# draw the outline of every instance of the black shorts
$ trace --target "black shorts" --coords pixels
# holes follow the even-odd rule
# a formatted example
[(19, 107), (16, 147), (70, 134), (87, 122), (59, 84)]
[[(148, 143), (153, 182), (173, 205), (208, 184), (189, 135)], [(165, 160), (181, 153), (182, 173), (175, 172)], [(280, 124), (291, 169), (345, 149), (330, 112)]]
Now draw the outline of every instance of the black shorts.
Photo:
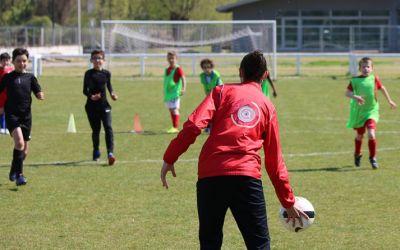
[(24, 141), (28, 141), (31, 139), (30, 132), (31, 134), (32, 119), (31, 114), (23, 115), (21, 116), (13, 114), (6, 113), (6, 125), (11, 135), (14, 130), (15, 129), (19, 127), (21, 128), (24, 140)]

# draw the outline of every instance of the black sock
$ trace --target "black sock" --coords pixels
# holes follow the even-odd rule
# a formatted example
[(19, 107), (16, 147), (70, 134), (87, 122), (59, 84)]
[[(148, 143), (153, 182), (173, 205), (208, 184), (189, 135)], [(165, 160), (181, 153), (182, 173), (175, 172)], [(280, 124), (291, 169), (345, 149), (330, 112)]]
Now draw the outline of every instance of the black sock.
[(16, 174), (18, 176), (23, 173), (23, 167), (24, 151), (19, 151), (21, 150), (14, 149), (13, 154), (12, 168)]

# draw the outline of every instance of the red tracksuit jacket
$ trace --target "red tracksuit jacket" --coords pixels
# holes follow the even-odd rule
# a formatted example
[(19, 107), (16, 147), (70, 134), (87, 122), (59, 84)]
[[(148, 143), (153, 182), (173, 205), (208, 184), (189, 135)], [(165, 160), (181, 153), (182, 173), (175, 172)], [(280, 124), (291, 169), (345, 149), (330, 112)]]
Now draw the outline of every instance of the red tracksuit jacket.
[(215, 176), (248, 176), (261, 179), (261, 158), (258, 152), (262, 147), (264, 148), (266, 169), (281, 203), (286, 209), (294, 204), (294, 196), (288, 178), (288, 173), (282, 155), (280, 145), (278, 124), (275, 107), (264, 95), (259, 84), (255, 82), (245, 82), (238, 84), (227, 84), (215, 87), (212, 91), (194, 111), (189, 117), (181, 131), (168, 147), (164, 155), (164, 161), (170, 164), (174, 164), (180, 155), (184, 153), (205, 127), (211, 122), (212, 130), (201, 151), (198, 164), (198, 179)]

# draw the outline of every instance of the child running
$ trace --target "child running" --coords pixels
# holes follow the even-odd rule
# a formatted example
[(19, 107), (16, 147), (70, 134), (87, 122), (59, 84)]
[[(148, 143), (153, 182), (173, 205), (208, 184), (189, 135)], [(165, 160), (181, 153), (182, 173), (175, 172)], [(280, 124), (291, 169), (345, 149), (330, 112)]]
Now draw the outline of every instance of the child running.
[(213, 121), (213, 128), (199, 155), (198, 167), (197, 198), (199, 229), (200, 249), (221, 249), (223, 234), (224, 217), (229, 207), (244, 238), (247, 249), (270, 249), (270, 240), (267, 222), (266, 207), (261, 179), (261, 158), (258, 152), (263, 146), (265, 155), (265, 167), (281, 204), (286, 208), (289, 216), (288, 222), (294, 223), (297, 218), (302, 223), (300, 216), (308, 218), (306, 214), (294, 206), (295, 200), (293, 192), (289, 182), (288, 174), (281, 151), (280, 146), (277, 116), (274, 106), (262, 93), (260, 84), (262, 79), (266, 77), (267, 66), (266, 61), (262, 53), (257, 50), (246, 55), (241, 62), (239, 72), (241, 83), (216, 86), (190, 116), (177, 136), (169, 145), (163, 157), (164, 162), (161, 171), (161, 180), (164, 187), (169, 188), (165, 175), (170, 171), (176, 177), (174, 165), (180, 155), (184, 153), (210, 121)]
[(22, 48), (16, 48), (12, 53), (12, 62), (14, 66), (14, 70), (3, 77), (0, 84), (0, 94), (7, 88), (7, 99), (5, 103), (5, 114), (7, 127), (14, 141), (13, 159), (12, 160), (9, 176), (9, 181), (15, 181), (17, 186), (24, 185), (28, 182), (23, 173), (23, 164), (28, 152), (28, 143), (30, 139), (30, 135), (32, 122), (31, 105), (32, 104), (31, 91), (35, 94), (36, 98), (40, 100), (44, 100), (44, 95), (36, 78), (33, 74), (25, 72), (28, 62), (29, 54), (27, 50)]
[[(220, 73), (214, 69), (214, 64), (212, 60), (207, 58), (203, 59), (200, 63), (200, 65), (203, 71), (200, 75), (200, 79), (202, 86), (203, 84), (204, 91), (206, 95), (210, 94), (212, 89), (217, 86), (223, 84), (222, 79), (221, 81)], [(209, 125), (206, 129), (205, 127), (204, 131), (205, 133), (209, 133), (212, 126), (211, 122)]]
[(270, 98), (269, 91), (269, 87), (270, 85), (273, 91), (273, 97), (275, 98), (277, 97), (277, 93), (273, 82), (271, 78), (270, 77), (269, 71), (268, 71), (266, 79), (263, 80), (261, 85), (262, 91), (266, 97)]
[[(6, 74), (12, 71), (14, 67), (10, 66), (11, 60), (11, 56), (7, 53), (3, 53), (1, 54), (0, 55), (0, 82), (3, 77)], [(7, 129), (6, 124), (4, 110), (4, 105), (7, 97), (6, 94), (6, 90), (0, 94), (0, 134), (7, 134), (9, 133)]]
[(169, 133), (175, 133), (179, 132), (180, 112), (179, 114), (180, 104), (180, 97), (185, 93), (186, 87), (186, 81), (183, 70), (177, 63), (177, 57), (176, 52), (170, 50), (167, 54), (167, 60), (170, 66), (165, 70), (164, 77), (164, 101), (170, 113), (172, 122), (172, 127), (166, 131)]
[(105, 53), (101, 50), (93, 50), (91, 53), (91, 58), (90, 60), (93, 65), (93, 68), (86, 71), (84, 78), (83, 93), (87, 98), (85, 108), (92, 131), (93, 155), (93, 160), (98, 161), (101, 155), (99, 147), (99, 139), (102, 122), (105, 132), (105, 138), (107, 150), (108, 164), (113, 165), (116, 160), (113, 152), (114, 147), (111, 110), (111, 106), (107, 100), (106, 90), (107, 88), (113, 101), (115, 101), (119, 98), (113, 90), (111, 82), (111, 73), (107, 70), (103, 69), (103, 65), (105, 61)]
[(362, 155), (361, 152), (361, 148), (365, 131), (367, 130), (368, 136), (369, 157), (369, 161), (373, 169), (378, 169), (378, 164), (376, 158), (376, 137), (375, 135), (376, 125), (379, 120), (379, 104), (377, 100), (377, 90), (381, 91), (387, 100), (392, 109), (396, 108), (396, 103), (392, 101), (387, 90), (382, 84), (378, 77), (373, 74), (373, 60), (367, 57), (363, 57), (359, 62), (359, 67), (360, 75), (351, 79), (346, 91), (346, 96), (351, 99), (350, 104), (350, 115), (347, 124), (347, 128), (353, 128), (356, 132), (355, 144), (354, 161), (356, 167), (360, 167)]

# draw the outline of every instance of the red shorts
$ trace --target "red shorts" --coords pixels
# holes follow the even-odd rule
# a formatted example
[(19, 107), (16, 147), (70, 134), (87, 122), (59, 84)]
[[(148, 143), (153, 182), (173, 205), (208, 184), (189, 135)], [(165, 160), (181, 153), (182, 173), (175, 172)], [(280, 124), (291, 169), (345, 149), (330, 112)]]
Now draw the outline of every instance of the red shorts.
[(376, 129), (376, 121), (372, 119), (370, 119), (366, 121), (363, 127), (357, 128), (356, 129), (358, 134), (364, 134), (367, 128), (368, 129)]
[(0, 108), (3, 108), (5, 104), (7, 98), (7, 94), (5, 89), (0, 95)]

